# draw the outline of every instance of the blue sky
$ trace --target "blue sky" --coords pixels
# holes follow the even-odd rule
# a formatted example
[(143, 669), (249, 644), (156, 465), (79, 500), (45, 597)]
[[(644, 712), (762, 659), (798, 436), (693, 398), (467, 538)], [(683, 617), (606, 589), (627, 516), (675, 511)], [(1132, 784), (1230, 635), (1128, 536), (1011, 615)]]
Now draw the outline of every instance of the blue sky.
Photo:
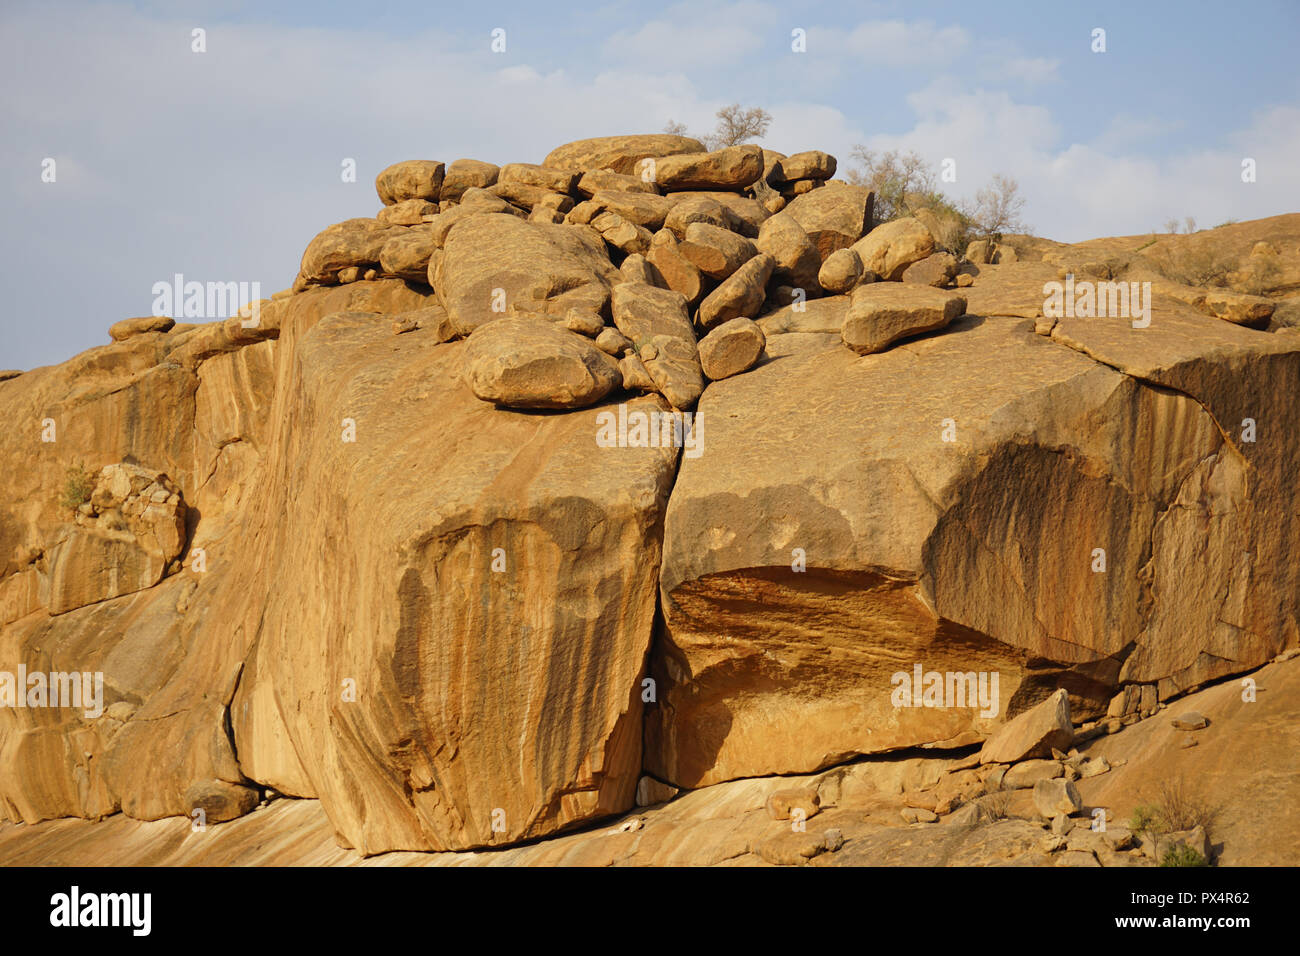
[[(179, 273), (197, 281), (259, 281), (265, 295), (291, 284), (303, 248), (320, 228), (345, 218), (375, 214), (374, 174), (393, 161), (411, 158), (539, 161), (554, 145), (583, 136), (658, 131), (671, 118), (702, 134), (725, 103), (763, 106), (775, 117), (763, 144), (779, 150), (826, 149), (848, 166), (851, 146), (912, 149), (934, 163), (953, 157), (959, 175), (948, 191), (968, 198), (996, 172), (1019, 180), (1033, 232), (1063, 241), (1150, 231), (1172, 217), (1194, 216), (1201, 226), (1300, 210), (1300, 71), (1294, 67), (1300, 3), (791, 3), (787, 2), (386, 4), (381, 8), (350, 3), (181, 3), (7, 3), (0, 12), (0, 207), (4, 258), (15, 276), (0, 323), (0, 369), (54, 363), (102, 341), (111, 322), (151, 311), (153, 284)], [(1259, 179), (1241, 184), (1240, 161), (1255, 158)], [(207, 53), (190, 52), (194, 27), (207, 30)], [(343, 159), (357, 160), (357, 183), (341, 182)], [(42, 160), (56, 159), (57, 182), (41, 182)], [(807, 33), (807, 53), (791, 52), (791, 30)], [(490, 51), (491, 31), (506, 30), (506, 52)], [(1106, 53), (1089, 49), (1096, 26), (1106, 30)]]

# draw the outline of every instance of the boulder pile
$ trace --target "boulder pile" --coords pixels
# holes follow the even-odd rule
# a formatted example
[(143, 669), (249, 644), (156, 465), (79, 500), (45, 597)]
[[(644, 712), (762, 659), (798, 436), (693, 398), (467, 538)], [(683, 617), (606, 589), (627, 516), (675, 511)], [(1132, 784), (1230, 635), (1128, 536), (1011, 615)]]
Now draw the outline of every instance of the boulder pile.
[[(1300, 644), (1300, 518), (1295, 483), (1300, 437), (1289, 425), (1300, 386), (1300, 336), (1288, 327), (1300, 265), (1300, 214), (1224, 227), (1244, 260), (1266, 238), (1283, 280), (1267, 305), (1153, 280), (1145, 322), (1076, 310), (1044, 316), (1046, 290), (1062, 273), (1099, 279), (1142, 260), (1143, 236), (1061, 245), (1029, 236), (947, 250), (926, 214), (876, 224), (872, 191), (837, 179), (835, 158), (817, 150), (785, 155), (745, 145), (710, 151), (691, 138), (657, 134), (571, 142), (536, 163), (406, 160), (378, 174), (379, 214), (331, 225), (309, 241), (293, 285), (237, 315), (197, 324), (141, 316), (113, 325), (107, 342), (58, 365), (0, 376), (0, 555), (0, 671), (103, 673), (104, 714), (0, 706), (0, 823), (67, 817), (233, 821), (281, 795), (316, 802), (339, 845), (362, 854), (533, 846), (652, 801), (706, 805), (704, 790), (771, 777), (838, 776), (861, 755), (888, 765), (899, 750), (968, 754), (941, 791), (907, 798), (881, 819), (921, 831), (1003, 791), (1060, 827), (1068, 854), (1094, 787), (1120, 786), (1092, 752), (1197, 688), (1249, 673)], [(818, 816), (816, 831), (770, 847), (764, 859), (856, 858), (867, 834), (822, 798), (769, 811)], [(1198, 705), (1160, 719), (1182, 755), (1205, 755), (1230, 714)], [(80, 461), (100, 469), (63, 501), (64, 472)]]
[[(428, 316), (443, 340), (470, 337), (468, 380), (477, 397), (505, 408), (572, 409), (599, 403), (613, 391), (658, 392), (677, 410), (693, 409), (706, 382), (747, 372), (763, 357), (763, 334), (752, 321), (774, 305), (805, 311), (808, 301), (830, 295), (855, 295), (844, 344), (862, 354), (882, 350), (901, 338), (941, 328), (965, 311), (965, 299), (912, 286), (947, 288), (957, 275), (957, 259), (940, 250), (926, 225), (914, 217), (874, 227), (872, 190), (835, 179), (836, 157), (816, 150), (787, 155), (747, 144), (709, 151), (692, 138), (664, 134), (590, 139), (558, 147), (539, 164), (409, 160), (386, 167), (375, 180), (382, 208), (373, 219), (353, 219), (326, 228), (307, 246), (293, 290), (389, 277), (428, 284), (445, 314)], [(879, 281), (898, 285), (889, 296), (858, 296), (859, 291)], [(707, 349), (700, 340), (726, 327)]]

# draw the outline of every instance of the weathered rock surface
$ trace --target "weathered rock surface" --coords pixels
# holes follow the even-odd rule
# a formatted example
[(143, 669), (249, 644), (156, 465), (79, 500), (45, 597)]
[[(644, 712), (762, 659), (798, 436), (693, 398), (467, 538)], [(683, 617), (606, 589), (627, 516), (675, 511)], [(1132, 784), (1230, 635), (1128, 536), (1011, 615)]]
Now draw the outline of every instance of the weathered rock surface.
[(907, 268), (929, 257), (934, 251), (934, 239), (927, 228), (915, 217), (907, 217), (879, 225), (852, 246), (862, 262), (865, 270), (875, 273), (884, 280), (895, 281), (900, 280)]
[(756, 145), (738, 145), (706, 153), (684, 153), (656, 159), (654, 180), (660, 188), (666, 191), (681, 190), (717, 190), (742, 189), (758, 179), (763, 169), (762, 150)]
[(790, 202), (783, 210), (798, 222), (816, 247), (823, 263), (835, 251), (852, 246), (871, 228), (874, 208), (874, 193), (869, 189), (844, 184), (813, 191)]
[(558, 147), (548, 154), (542, 165), (549, 167), (584, 171), (606, 169), (620, 174), (642, 176), (641, 161), (649, 157), (662, 157), (690, 153), (705, 153), (705, 147), (698, 141), (688, 137), (669, 134), (638, 135), (602, 137), (581, 140)]
[[(632, 342), (656, 387), (674, 408), (681, 410), (693, 408), (704, 388), (696, 340), (684, 297), (677, 292), (639, 283), (623, 283), (614, 288), (611, 307), (614, 322), (620, 332)], [(646, 345), (654, 348), (653, 357), (644, 351)]]
[[(744, 779), (681, 793), (646, 776), (637, 786), (648, 790), (635, 815), (577, 833), (490, 852), (394, 853), (367, 860), (341, 845), (318, 800), (277, 800), (235, 821), (193, 835), (188, 817), (145, 822), (116, 815), (100, 822), (61, 820), (23, 826), (0, 824), (0, 857), (15, 865), (92, 865), (110, 859), (129, 865), (203, 865), (584, 866), (625, 865), (1048, 866), (1065, 853), (1091, 854), (1092, 863), (1107, 866), (1158, 866), (1124, 824), (1137, 804), (1150, 804), (1163, 781), (1194, 780), (1193, 797), (1220, 810), (1205, 838), (1220, 865), (1288, 865), (1300, 826), (1300, 810), (1289, 797), (1300, 766), (1295, 702), (1300, 684), (1300, 660), (1256, 671), (1260, 687), (1269, 691), (1254, 703), (1244, 703), (1235, 683), (1221, 684), (1194, 694), (1186, 703), (1211, 715), (1226, 734), (1190, 752), (1172, 746), (1176, 732), (1160, 721), (1144, 721), (1091, 744), (1113, 755), (1123, 764), (1112, 773), (1076, 782), (1084, 806), (1105, 808), (1110, 822), (1104, 834), (1090, 832), (1087, 818), (1066, 819), (1072, 828), (1054, 854), (1039, 846), (1048, 837), (1026, 790), (995, 814), (988, 813), (986, 801), (1006, 794), (977, 798), (935, 825), (910, 828), (898, 816), (904, 793), (943, 784), (953, 762), (942, 757), (900, 759), (887, 754), (813, 776)], [(773, 821), (765, 805), (774, 790), (795, 789), (817, 797), (819, 816), (799, 837), (822, 847), (810, 858), (779, 845), (792, 830), (790, 821)], [(1271, 772), (1241, 775), (1240, 761)], [(1273, 806), (1273, 814), (1260, 815), (1259, 805)], [(1197, 839), (1190, 830), (1177, 839)]]
[(562, 315), (570, 308), (578, 307), (605, 312), (611, 283), (617, 275), (597, 234), (572, 226), (525, 222), (510, 216), (491, 214), (470, 216), (455, 224), (447, 236), (442, 267), (443, 282), (437, 289), (455, 327), (464, 335), (512, 309)]
[[(1157, 291), (1149, 327), (1106, 318), (1039, 321), (1045, 280), (1078, 263), (1098, 278), (1123, 272), (1118, 256), (1146, 256), (1143, 236), (1067, 246), (1013, 236), (962, 270), (970, 295), (962, 318), (932, 285), (952, 264), (934, 252), (883, 283), (853, 265), (864, 248), (889, 278), (925, 244), (908, 223), (868, 234), (871, 193), (831, 181), (831, 157), (740, 149), (665, 158), (673, 193), (634, 175), (645, 140), (602, 146), (625, 172), (573, 163), (457, 164), (397, 164), (376, 181), (386, 209), (313, 238), (293, 287), (231, 318), (164, 329), (150, 320), (61, 365), (1, 378), (0, 483), (0, 703), (13, 669), (103, 673), (103, 699), (92, 707), (0, 707), (0, 818), (36, 825), (0, 828), (7, 861), (40, 847), (49, 858), (118, 833), (122, 860), (356, 859), (395, 850), (452, 851), (440, 861), (477, 862), (470, 850), (523, 843), (493, 861), (667, 862), (817, 865), (863, 862), (1149, 865), (1160, 841), (1091, 834), (1076, 809), (1129, 810), (1144, 788), (1186, 770), (1246, 806), (1272, 805), (1268, 848), (1247, 812), (1228, 817), (1229, 837), (1264, 855), (1291, 844), (1295, 744), (1289, 659), (1258, 671), (1259, 701), (1228, 681), (1166, 708), (1164, 702), (1300, 646), (1296, 442), (1286, 425), (1300, 387), (1300, 346), (1284, 281), (1268, 318), (1252, 300)], [(693, 265), (673, 230), (747, 252), (733, 270)], [(1274, 228), (1266, 244), (1237, 229), (1242, 256), (1290, 258), (1297, 237)], [(771, 817), (769, 795), (799, 787), (812, 832)], [(948, 323), (945, 332), (862, 356), (845, 349), (920, 331), (928, 308)], [(696, 410), (693, 448), (673, 441), (674, 410)], [(197, 807), (217, 826), (202, 845), (182, 830)], [(1168, 836), (1232, 858), (1212, 831)], [(89, 488), (63, 477), (78, 462), (99, 470)], [(804, 300), (824, 271), (835, 296)], [(756, 151), (763, 178), (738, 184)]]
[(411, 160), (393, 164), (381, 171), (376, 178), (375, 187), (380, 200), (388, 207), (408, 200), (423, 200), (435, 203), (439, 198), (446, 171), (445, 163), (421, 160)]
[(1011, 763), (1037, 757), (1049, 757), (1053, 749), (1066, 750), (1073, 741), (1074, 734), (1071, 722), (1068, 695), (1065, 690), (1061, 689), (1001, 727), (984, 744), (980, 753), (981, 763)]
[(75, 522), (60, 529), (46, 547), (47, 573), (41, 579), (41, 603), (52, 614), (62, 614), (75, 609), (154, 586), (167, 573), (181, 552), (186, 539), (185, 508), (178, 489), (166, 476), (131, 465), (113, 464), (101, 469), (85, 504), (73, 515)]
[[(1122, 672), (1174, 689), (1241, 666), (1180, 652), (1172, 631), (1198, 628), (1175, 588), (1150, 592), (1154, 605), (1129, 586), (1141, 569), (1177, 566), (1188, 549), (1210, 549), (1205, 569), (1239, 562), (1243, 547), (1270, 548), (1257, 534), (1249, 545), (1228, 542), (1214, 521), (1185, 521), (1170, 504), (1213, 480), (1228, 500), (1198, 506), (1192, 514), (1239, 514), (1244, 498), (1238, 455), (1211, 417), (1214, 380), (1235, 390), (1238, 362), (1258, 368), (1262, 409), (1288, 392), (1297, 347), (1205, 318), (1184, 320), (1167, 313), (1159, 340), (1135, 339), (1119, 325), (1081, 319), (1059, 331), (1093, 340), (1065, 350), (1038, 347), (1044, 340), (1013, 320), (967, 317), (937, 336), (862, 360), (840, 347), (838, 335), (768, 335), (770, 361), (704, 395), (699, 412), (710, 423), (708, 456), (683, 462), (667, 516), (661, 585), (666, 629), (658, 671), (664, 705), (649, 714), (647, 770), (681, 787), (793, 767), (809, 770), (861, 753), (928, 741), (979, 740), (996, 726), (969, 709), (894, 708), (889, 701), (895, 659), (925, 661), (926, 670), (1001, 673), (999, 718), (1014, 717), (1070, 673), (1071, 706), (1082, 715), (1104, 711), (1127, 643), (1137, 643)], [(1180, 392), (1151, 387), (1115, 369), (1162, 348), (1184, 354)], [(1290, 568), (1252, 590), (1254, 614), (1268, 617)], [(1283, 640), (1227, 652), (1231, 660), (1266, 660)], [(740, 411), (757, 403), (767, 409), (760, 434)], [(816, 644), (808, 645), (800, 620), (817, 619)], [(1201, 337), (1210, 331), (1243, 339), (1232, 346)], [(1174, 381), (1170, 355), (1152, 376)], [(1106, 549), (1107, 573), (1093, 571), (1098, 546)], [(1253, 508), (1266, 508), (1277, 499), (1260, 489)], [(817, 382), (816, 412), (809, 413), (807, 388)], [(988, 355), (998, 355), (999, 375), (984, 372)], [(1106, 356), (1105, 366), (1084, 355), (1085, 346)], [(1273, 625), (1286, 631), (1294, 603)], [(833, 655), (832, 670), (815, 663)]]
[(582, 408), (599, 401), (621, 382), (617, 364), (587, 339), (543, 317), (509, 317), (495, 320), (479, 327), (469, 336), (466, 357), (470, 387), (479, 398), (508, 408)]

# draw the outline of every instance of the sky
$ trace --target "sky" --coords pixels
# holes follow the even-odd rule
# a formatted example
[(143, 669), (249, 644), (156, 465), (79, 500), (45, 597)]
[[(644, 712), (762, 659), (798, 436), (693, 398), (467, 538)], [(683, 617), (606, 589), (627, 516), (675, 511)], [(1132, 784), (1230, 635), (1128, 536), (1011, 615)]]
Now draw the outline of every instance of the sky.
[[(822, 148), (850, 168), (852, 148), (912, 150), (936, 167), (951, 159), (957, 180), (940, 185), (953, 197), (970, 199), (996, 173), (1014, 178), (1025, 201), (1023, 218), (1033, 233), (1062, 241), (1159, 231), (1168, 219), (1193, 217), (1201, 228), (1300, 210), (1300, 74), (1293, 49), (1300, 34), (1300, 2), (1278, 2), (880, 3), (720, 2), (408, 3), (28, 2), (0, 0), (0, 249), (12, 279), (0, 315), (0, 369), (50, 365), (107, 340), (108, 325), (153, 311), (157, 282), (258, 282), (264, 297), (291, 284), (307, 242), (328, 224), (379, 211), (373, 178), (385, 165), (408, 159), (538, 162), (557, 144), (591, 136), (661, 131), (672, 120), (704, 135), (726, 103), (763, 107), (773, 118), (761, 145), (786, 153)], [(1255, 160), (1255, 182), (1242, 182), (1242, 161)], [(343, 181), (348, 159), (356, 165), (356, 182)], [(1104, 30), (1105, 52), (1094, 51), (1096, 30)], [(203, 30), (204, 52), (195, 51), (194, 30)]]

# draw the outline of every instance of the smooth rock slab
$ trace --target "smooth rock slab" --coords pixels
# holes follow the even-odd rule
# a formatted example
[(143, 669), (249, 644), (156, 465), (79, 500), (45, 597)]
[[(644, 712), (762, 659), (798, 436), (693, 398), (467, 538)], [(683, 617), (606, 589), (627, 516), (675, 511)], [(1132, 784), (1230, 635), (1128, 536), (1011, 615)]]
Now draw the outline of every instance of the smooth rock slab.
[(636, 135), (600, 137), (576, 141), (553, 149), (543, 161), (543, 166), (584, 171), (606, 169), (620, 174), (642, 176), (641, 161), (650, 157), (660, 157), (688, 153), (705, 153), (705, 147), (696, 139), (670, 134)]

